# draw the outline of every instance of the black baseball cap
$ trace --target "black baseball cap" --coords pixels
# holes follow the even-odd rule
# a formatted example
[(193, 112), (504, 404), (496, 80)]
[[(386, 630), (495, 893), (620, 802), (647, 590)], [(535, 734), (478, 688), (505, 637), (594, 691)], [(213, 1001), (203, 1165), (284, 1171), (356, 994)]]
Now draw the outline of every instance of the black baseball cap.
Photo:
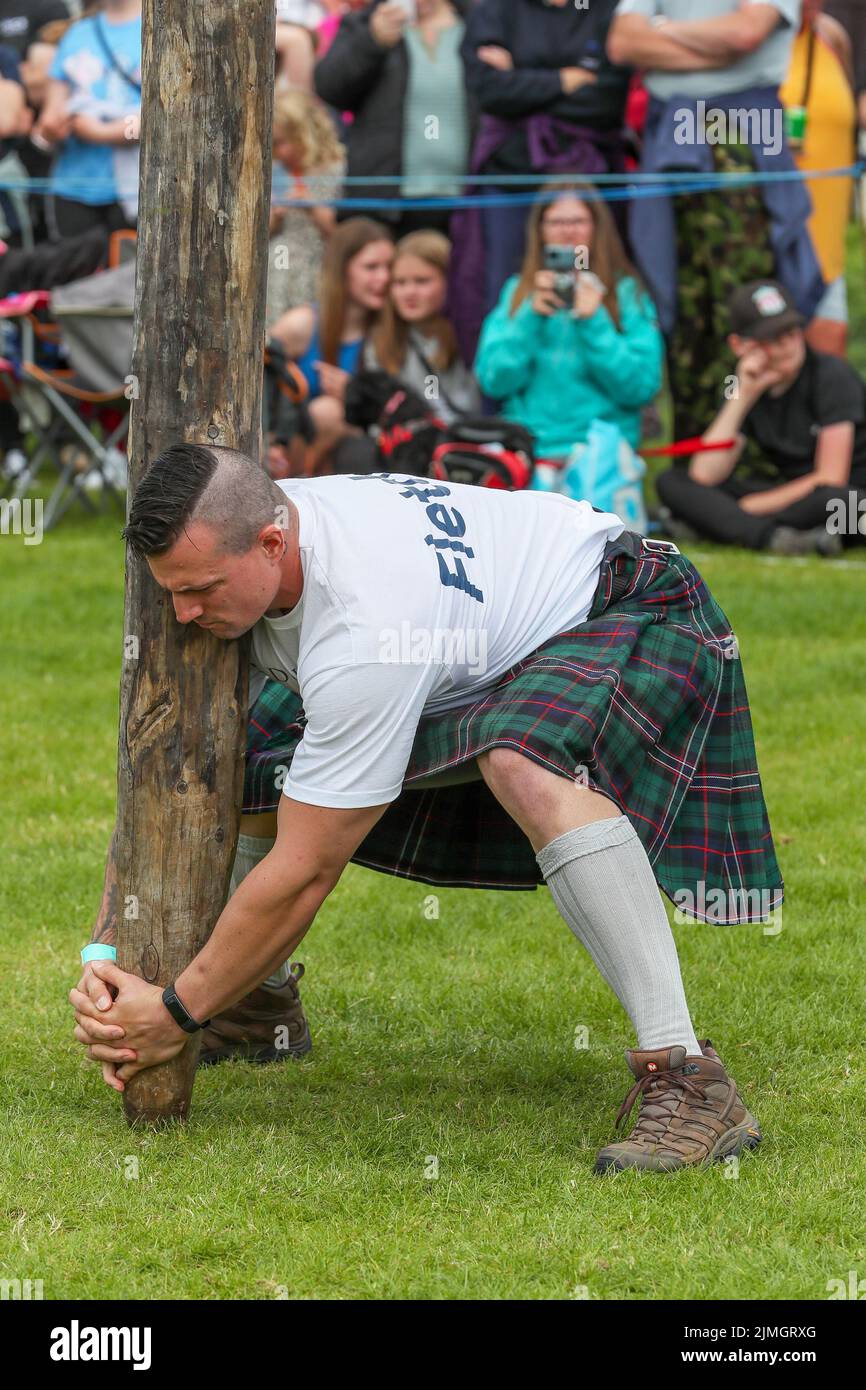
[(728, 305), (728, 311), (731, 331), (742, 337), (763, 341), (772, 339), (794, 328), (802, 328), (806, 322), (789, 291), (776, 280), (758, 280), (740, 287), (731, 295)]

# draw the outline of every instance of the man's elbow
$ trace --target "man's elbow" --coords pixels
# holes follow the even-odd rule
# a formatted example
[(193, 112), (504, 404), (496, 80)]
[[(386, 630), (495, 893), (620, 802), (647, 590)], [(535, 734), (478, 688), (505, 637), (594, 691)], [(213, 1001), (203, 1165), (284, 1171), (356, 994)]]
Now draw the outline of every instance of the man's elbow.
[(690, 464), (687, 471), (687, 475), (690, 481), (696, 484), (707, 486), (705, 481), (700, 475), (700, 469), (695, 467), (693, 464)]
[(757, 14), (746, 9), (739, 11), (735, 17), (737, 21), (726, 36), (732, 50), (738, 57), (745, 57), (759, 49), (767, 40), (781, 21), (781, 16), (776, 12), (769, 17), (763, 14)]
[(687, 473), (691, 481), (703, 486), (712, 486), (714, 481), (707, 466), (705, 461), (701, 455), (696, 455), (691, 458), (688, 466)]
[(262, 902), (269, 911), (281, 917), (292, 911), (299, 913), (306, 921), (312, 921), (338, 882), (343, 870), (327, 865), (305, 865), (301, 872), (295, 871), (268, 881), (262, 887), (263, 897)]
[(819, 465), (814, 471), (812, 477), (813, 489), (829, 489), (843, 491), (850, 486), (850, 479), (851, 467), (849, 466), (823, 467)]
[(624, 66), (637, 65), (638, 61), (634, 40), (634, 36), (630, 31), (631, 27), (628, 22), (630, 17), (622, 17), (612, 22), (608, 35), (606, 45), (607, 56), (611, 63), (618, 66)]

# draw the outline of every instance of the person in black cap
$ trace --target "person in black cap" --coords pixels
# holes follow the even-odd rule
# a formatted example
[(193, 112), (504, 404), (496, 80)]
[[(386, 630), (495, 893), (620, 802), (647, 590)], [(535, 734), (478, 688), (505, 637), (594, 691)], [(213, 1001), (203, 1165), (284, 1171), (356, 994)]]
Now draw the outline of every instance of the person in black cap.
[[(846, 361), (811, 349), (804, 338), (804, 321), (788, 291), (775, 280), (754, 281), (736, 290), (729, 301), (730, 345), (737, 358), (737, 374), (726, 381), (723, 406), (702, 438), (707, 445), (733, 439), (732, 447), (693, 454), (687, 469), (673, 469), (656, 479), (665, 528), (679, 540), (700, 537), (781, 554), (838, 554), (845, 536), (851, 541), (866, 538), (866, 383)], [(735, 472), (746, 451), (750, 471)]]

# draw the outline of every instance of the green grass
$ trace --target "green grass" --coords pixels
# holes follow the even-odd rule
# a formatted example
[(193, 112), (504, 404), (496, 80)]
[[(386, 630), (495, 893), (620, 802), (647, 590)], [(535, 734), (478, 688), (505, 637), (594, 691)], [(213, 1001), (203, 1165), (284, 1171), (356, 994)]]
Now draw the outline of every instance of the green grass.
[[(258, 1069), (234, 1063), (198, 1077), (190, 1126), (159, 1135), (127, 1129), (118, 1102), (73, 1042), (66, 996), (97, 905), (113, 810), (123, 575), (118, 521), (70, 517), (38, 547), (0, 537), (0, 717), (4, 747), (0, 784), (4, 1124), (0, 1150), (0, 1278), (42, 1279), (46, 1298), (161, 1298), (823, 1299), (830, 1279), (866, 1274), (863, 1015), (864, 818), (862, 677), (866, 563), (779, 562), (707, 547), (693, 553), (738, 632), (752, 698), (763, 777), (788, 892), (781, 935), (765, 936), (760, 927), (675, 926), (697, 1031), (711, 1036), (765, 1128), (765, 1143), (733, 1177), (723, 1168), (662, 1177), (599, 1179), (590, 1170), (628, 1083), (621, 1050), (632, 1041), (626, 1018), (552, 907), (549, 896), (440, 891), (438, 921), (424, 915), (429, 889), (350, 867), (302, 948), (315, 1053), (302, 1063)], [(589, 1049), (573, 1046), (578, 1025), (589, 1029)], [(857, 261), (859, 323), (866, 312)]]

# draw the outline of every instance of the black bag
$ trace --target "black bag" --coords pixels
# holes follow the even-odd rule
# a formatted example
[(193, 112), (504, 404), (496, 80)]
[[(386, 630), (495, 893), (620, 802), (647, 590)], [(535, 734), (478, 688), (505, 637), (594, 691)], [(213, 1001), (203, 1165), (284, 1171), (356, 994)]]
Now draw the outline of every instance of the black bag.
[(266, 344), (264, 359), (263, 405), (263, 427), (266, 438), (270, 436), (274, 442), (286, 445), (298, 434), (308, 443), (312, 442), (314, 431), (307, 407), (309, 390), (306, 379), (295, 363), (288, 359), (284, 350), (276, 340), (270, 339)]
[[(441, 398), (457, 418), (446, 429), (448, 439), (434, 450), (429, 475), (441, 481), (512, 490), (521, 490), (529, 486), (535, 466), (534, 435), (525, 427), (500, 417), (462, 415), (440, 383)], [(415, 334), (410, 334), (410, 343), (428, 375), (437, 375)]]
[(466, 416), (453, 422), (447, 429), (448, 438), (435, 449), (429, 476), (439, 481), (513, 490), (525, 490), (532, 478), (535, 464), (534, 435), (525, 427), (500, 417)]

